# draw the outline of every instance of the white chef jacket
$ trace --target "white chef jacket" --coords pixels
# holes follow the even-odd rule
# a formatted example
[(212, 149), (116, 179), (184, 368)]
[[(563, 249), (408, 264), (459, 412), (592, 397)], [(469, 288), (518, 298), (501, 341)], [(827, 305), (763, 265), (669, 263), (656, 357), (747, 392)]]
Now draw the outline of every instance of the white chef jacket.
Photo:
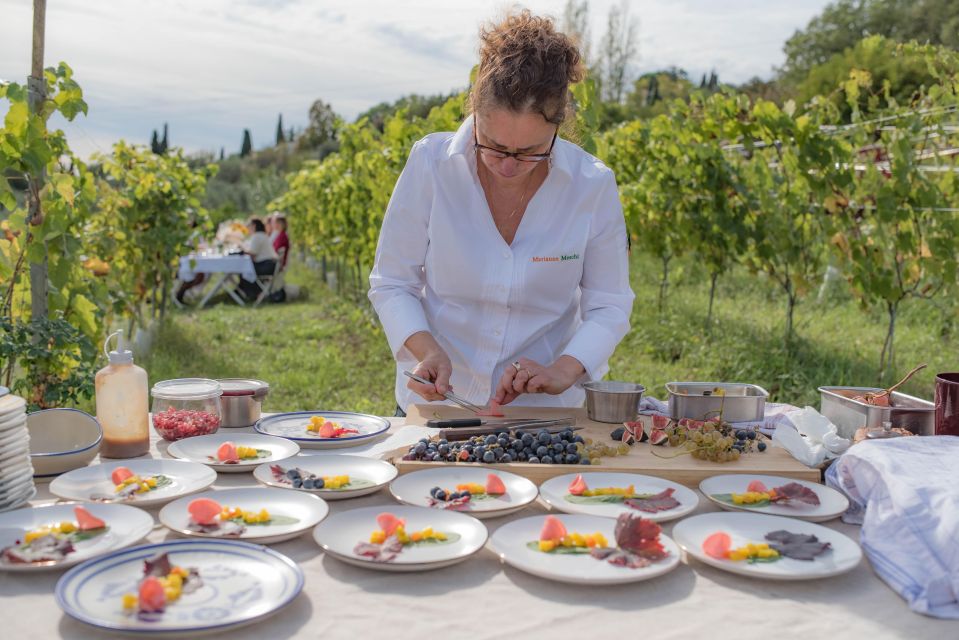
[[(451, 384), (456, 393), (479, 405), (486, 405), (506, 367), (523, 355), (547, 366), (564, 354), (576, 358), (586, 369), (585, 379), (600, 379), (608, 370), (607, 361), (627, 331), (634, 296), (628, 280), (627, 236), (613, 171), (578, 146), (557, 138), (547, 178), (530, 200), (511, 246), (498, 232), (477, 176), (472, 117), (453, 132), (430, 134), (415, 144), (386, 209), (370, 280), (369, 294), (397, 363), (396, 400), (401, 408), (424, 399), (407, 388), (403, 369), (411, 370), (418, 362), (403, 344), (414, 332), (429, 331), (449, 355), (453, 369)], [(582, 406), (585, 393), (578, 383), (560, 395), (522, 394), (513, 404), (532, 406)]]

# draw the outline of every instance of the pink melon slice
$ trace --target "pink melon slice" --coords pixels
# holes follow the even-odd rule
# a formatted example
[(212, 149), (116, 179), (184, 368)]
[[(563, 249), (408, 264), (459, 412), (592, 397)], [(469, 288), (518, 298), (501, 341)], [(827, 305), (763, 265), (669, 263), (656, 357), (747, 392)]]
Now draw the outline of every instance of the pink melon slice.
[(490, 399), (488, 408), (482, 411), (475, 412), (475, 416), (490, 417), (503, 417), (506, 415), (501, 411), (501, 406), (495, 399)]
[(106, 526), (104, 521), (91, 514), (88, 510), (81, 506), (76, 506), (74, 509), (75, 516), (77, 517), (78, 525), (79, 530), (84, 531), (93, 530), (103, 528)]
[(319, 429), (318, 433), (320, 437), (327, 438), (331, 438), (336, 437), (336, 432), (335, 425), (329, 421), (325, 421)]
[(164, 587), (157, 577), (153, 576), (147, 576), (141, 583), (139, 589), (139, 609), (143, 612), (161, 612), (165, 609), (166, 601)]
[(120, 466), (114, 469), (111, 475), (111, 479), (115, 485), (118, 485), (135, 474), (128, 468)]
[(540, 540), (556, 541), (561, 539), (567, 535), (567, 530), (561, 521), (554, 516), (546, 516), (540, 535)]
[(211, 525), (216, 523), (216, 518), (222, 511), (222, 506), (217, 502), (209, 498), (197, 498), (189, 503), (187, 508), (193, 521), (200, 525)]
[(748, 484), (747, 491), (750, 492), (758, 492), (765, 493), (769, 491), (763, 482), (759, 480), (753, 480)]
[(231, 442), (225, 442), (217, 449), (217, 458), (223, 462), (234, 462), (239, 460), (238, 454), (235, 445)]
[(705, 539), (702, 545), (703, 551), (710, 557), (718, 559), (727, 559), (731, 546), (731, 539), (729, 535), (723, 532), (716, 532)]
[(393, 514), (384, 512), (378, 515), (376, 519), (380, 528), (386, 535), (388, 537), (394, 534), (396, 530), (399, 526), (405, 526), (405, 520), (397, 517)]
[(573, 481), (569, 484), (568, 490), (571, 495), (582, 495), (588, 488), (586, 483), (581, 474), (577, 474)]
[(502, 480), (497, 475), (490, 473), (492, 474), (488, 474), (485, 488), (488, 495), (502, 495), (506, 493), (506, 487)]

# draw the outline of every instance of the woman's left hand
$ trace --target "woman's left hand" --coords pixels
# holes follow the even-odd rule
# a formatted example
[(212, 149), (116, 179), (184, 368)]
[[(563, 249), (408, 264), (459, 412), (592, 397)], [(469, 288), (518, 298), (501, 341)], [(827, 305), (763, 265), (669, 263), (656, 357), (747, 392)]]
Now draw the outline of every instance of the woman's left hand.
[(573, 357), (564, 355), (551, 365), (545, 366), (533, 360), (522, 357), (504, 371), (493, 398), (501, 405), (507, 404), (523, 393), (544, 393), (555, 395), (562, 393), (575, 383), (585, 372), (581, 363)]

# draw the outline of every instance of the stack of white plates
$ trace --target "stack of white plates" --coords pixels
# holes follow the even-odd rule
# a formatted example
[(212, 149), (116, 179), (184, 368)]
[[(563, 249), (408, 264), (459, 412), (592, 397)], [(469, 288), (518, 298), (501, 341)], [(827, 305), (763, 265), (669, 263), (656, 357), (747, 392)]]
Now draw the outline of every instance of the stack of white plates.
[(30, 459), (29, 446), (29, 437), (26, 425), (25, 400), (9, 392), (8, 388), (0, 387), (0, 512), (21, 506), (33, 497), (36, 493), (33, 481), (33, 470)]

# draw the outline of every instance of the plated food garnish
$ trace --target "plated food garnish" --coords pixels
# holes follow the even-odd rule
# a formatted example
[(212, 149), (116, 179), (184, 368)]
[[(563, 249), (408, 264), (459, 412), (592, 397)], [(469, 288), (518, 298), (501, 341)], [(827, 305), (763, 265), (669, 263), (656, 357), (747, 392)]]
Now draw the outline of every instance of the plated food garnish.
[(529, 548), (545, 553), (572, 554), (588, 554), (594, 559), (608, 561), (611, 565), (636, 569), (646, 567), (653, 563), (664, 559), (669, 555), (660, 540), (661, 528), (658, 524), (634, 514), (624, 513), (618, 517), (615, 530), (615, 546), (611, 546), (604, 535), (600, 532), (585, 534), (574, 532), (568, 532), (562, 522), (554, 516), (546, 516), (539, 540), (527, 543)]
[(347, 474), (331, 475), (319, 475), (298, 467), (285, 468), (280, 465), (271, 465), (270, 469), (274, 479), (277, 483), (289, 485), (296, 489), (337, 491), (341, 490), (345, 491), (366, 488), (374, 485), (371, 481)]
[(800, 507), (805, 506), (820, 506), (820, 499), (816, 492), (802, 484), (795, 482), (788, 483), (779, 487), (769, 488), (760, 480), (752, 480), (748, 485), (745, 491), (741, 493), (711, 494), (712, 498), (732, 505), (759, 508), (774, 504)]
[(671, 486), (656, 494), (637, 493), (632, 484), (625, 487), (602, 487), (590, 489), (580, 473), (570, 484), (568, 488), (569, 493), (564, 497), (568, 502), (586, 504), (620, 503), (630, 508), (649, 513), (653, 513), (670, 510), (680, 506), (680, 502), (673, 497), (674, 490)]
[(487, 476), (486, 485), (473, 482), (457, 484), (455, 491), (436, 486), (431, 489), (428, 504), (435, 507), (451, 509), (462, 508), (476, 500), (483, 500), (497, 498), (507, 494), (506, 486), (500, 477), (492, 473)]
[(367, 557), (377, 562), (390, 562), (407, 547), (412, 546), (441, 545), (454, 543), (460, 539), (459, 533), (436, 531), (430, 526), (411, 533), (406, 532), (406, 520), (398, 517), (391, 513), (385, 512), (377, 515), (376, 521), (379, 528), (371, 533), (368, 541), (362, 541), (356, 544), (353, 552), (357, 555)]
[(271, 456), (271, 451), (254, 447), (241, 445), (237, 446), (232, 442), (228, 441), (221, 444), (217, 449), (215, 456), (209, 456), (210, 461), (226, 464), (238, 464), (241, 462), (247, 462)]
[(702, 544), (703, 552), (712, 558), (737, 562), (744, 561), (749, 563), (764, 562), (774, 562), (786, 557), (803, 561), (812, 561), (831, 550), (830, 543), (820, 541), (816, 535), (789, 532), (785, 530), (778, 530), (765, 534), (765, 542), (752, 542), (733, 548), (730, 535), (724, 532), (716, 532), (705, 539)]
[(137, 616), (141, 621), (158, 621), (169, 605), (177, 601), (184, 595), (194, 592), (203, 585), (198, 570), (194, 568), (183, 568), (171, 564), (168, 554), (164, 552), (144, 561), (143, 576), (138, 584), (137, 593), (125, 593), (121, 600), (124, 612)]
[(187, 508), (190, 514), (190, 522), (187, 528), (196, 533), (229, 537), (240, 537), (249, 526), (266, 525), (287, 525), (299, 522), (299, 518), (271, 513), (265, 508), (247, 510), (237, 507), (224, 506), (212, 499), (200, 497), (190, 502)]
[(172, 483), (172, 479), (164, 474), (140, 475), (133, 473), (129, 468), (120, 466), (114, 469), (111, 475), (111, 479), (115, 486), (113, 493), (109, 494), (98, 492), (91, 494), (90, 499), (99, 502), (131, 501), (142, 495), (166, 486)]
[(109, 528), (103, 520), (93, 515), (82, 506), (75, 506), (74, 511), (77, 522), (63, 521), (42, 526), (24, 533), (23, 538), (0, 550), (0, 562), (12, 564), (53, 563), (59, 562), (76, 550), (75, 543), (94, 538), (105, 533)]
[(358, 434), (359, 430), (341, 426), (341, 424), (328, 420), (322, 416), (312, 416), (306, 426), (307, 435), (315, 435), (321, 438), (338, 438)]

